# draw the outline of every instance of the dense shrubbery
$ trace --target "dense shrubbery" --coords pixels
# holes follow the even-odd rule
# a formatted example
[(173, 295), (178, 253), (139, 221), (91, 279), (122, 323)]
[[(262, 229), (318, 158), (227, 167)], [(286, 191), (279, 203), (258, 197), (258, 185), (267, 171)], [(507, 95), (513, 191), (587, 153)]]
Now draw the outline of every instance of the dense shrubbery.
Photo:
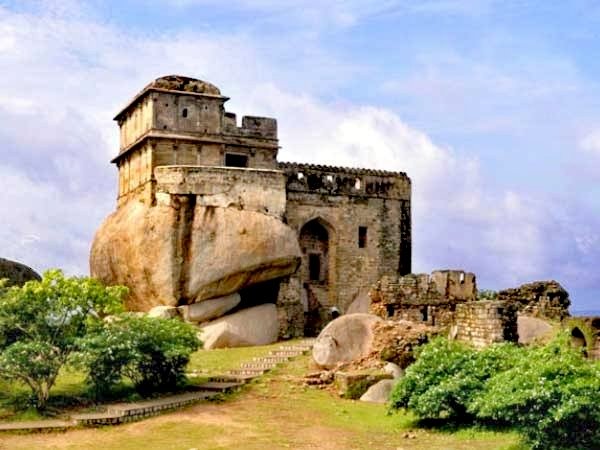
[(566, 334), (544, 347), (532, 348), (521, 348), (508, 344), (495, 345), (479, 352), (443, 339), (437, 339), (422, 348), (416, 363), (408, 368), (405, 376), (394, 389), (391, 405), (392, 409), (409, 408), (423, 419), (441, 419), (457, 421), (479, 421), (517, 426), (534, 449), (585, 449), (600, 448), (600, 364), (587, 362), (576, 349), (572, 349)]
[(54, 384), (60, 369), (76, 349), (76, 341), (86, 334), (90, 326), (101, 321), (101, 316), (122, 310), (122, 297), (127, 289), (120, 287), (105, 287), (96, 280), (88, 278), (65, 278), (61, 271), (53, 270), (45, 273), (41, 281), (29, 281), (24, 286), (5, 289), (0, 294), (0, 378), (19, 381), (27, 385), (34, 394), (37, 408), (42, 409), (46, 406), (50, 390)]
[(132, 381), (137, 390), (143, 393), (169, 390), (177, 386), (184, 378), (184, 370), (191, 354), (199, 348), (200, 343), (193, 328), (189, 325), (177, 320), (123, 315), (103, 323), (79, 341), (79, 352), (76, 362), (88, 370), (88, 379), (97, 395), (104, 393), (124, 377)]
[[(0, 378), (23, 383), (31, 389), (37, 409), (44, 409), (60, 369), (69, 363), (75, 363), (89, 372), (88, 380), (97, 394), (105, 392), (124, 377), (129, 378), (140, 392), (170, 390), (182, 380), (190, 354), (198, 348), (199, 342), (192, 327), (177, 320), (130, 316), (123, 313), (122, 297), (127, 292), (125, 287), (105, 287), (99, 281), (89, 278), (65, 277), (61, 271), (53, 270), (45, 273), (41, 281), (31, 281), (20, 287), (5, 288), (0, 282)], [(110, 320), (103, 320), (110, 315)]]

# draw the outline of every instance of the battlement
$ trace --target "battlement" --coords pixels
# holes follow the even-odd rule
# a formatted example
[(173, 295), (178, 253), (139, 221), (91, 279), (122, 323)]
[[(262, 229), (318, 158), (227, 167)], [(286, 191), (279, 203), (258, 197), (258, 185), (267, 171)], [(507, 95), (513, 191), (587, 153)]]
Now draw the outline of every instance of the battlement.
[(319, 194), (352, 196), (373, 197), (406, 200), (410, 200), (411, 186), (411, 179), (403, 172), (396, 172), (372, 169), (352, 168), (334, 166), (280, 162), (278, 168), (287, 174), (287, 190), (293, 192), (315, 193)]
[(277, 123), (276, 119), (272, 118), (253, 116), (242, 116), (242, 127), (237, 127), (236, 114), (231, 112), (225, 112), (223, 122), (223, 132), (227, 134), (245, 137), (253, 137), (277, 140)]

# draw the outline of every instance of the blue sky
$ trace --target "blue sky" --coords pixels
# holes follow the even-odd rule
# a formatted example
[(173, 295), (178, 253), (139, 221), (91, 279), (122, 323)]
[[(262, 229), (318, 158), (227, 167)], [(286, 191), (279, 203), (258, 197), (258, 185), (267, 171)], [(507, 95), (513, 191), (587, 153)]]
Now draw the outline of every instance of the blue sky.
[(437, 268), (463, 268), (477, 273), (480, 287), (499, 289), (538, 279), (557, 279), (570, 291), (575, 309), (598, 308), (600, 297), (600, 147), (600, 1), (499, 1), (483, 0), (359, 1), (317, 1), (235, 0), (11, 1), (0, 1), (0, 172), (1, 256), (21, 260), (39, 270), (59, 266), (71, 273), (86, 273), (90, 241), (99, 223), (115, 207), (116, 171), (108, 162), (117, 150), (117, 128), (110, 118), (151, 79), (173, 72), (210, 80), (231, 98), (227, 108), (240, 114), (270, 115), (278, 118), (282, 148), (279, 159), (407, 170), (414, 183), (414, 269), (425, 273)]

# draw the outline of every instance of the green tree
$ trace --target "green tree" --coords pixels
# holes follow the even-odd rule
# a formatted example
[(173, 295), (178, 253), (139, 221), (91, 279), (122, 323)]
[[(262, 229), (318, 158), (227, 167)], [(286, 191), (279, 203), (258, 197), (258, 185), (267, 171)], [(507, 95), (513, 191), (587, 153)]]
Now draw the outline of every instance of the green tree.
[(176, 319), (165, 319), (135, 316), (124, 314), (98, 325), (79, 341), (78, 364), (88, 369), (88, 381), (94, 389), (97, 395), (104, 393), (124, 377), (129, 379), (140, 392), (145, 393), (157, 391), (167, 391), (175, 387), (185, 379), (184, 371), (191, 354), (198, 349), (201, 343), (197, 337), (197, 328)]
[(21, 287), (13, 287), (2, 290), (0, 298), (0, 377), (9, 380), (23, 382), (31, 389), (36, 401), (36, 407), (41, 410), (46, 406), (50, 390), (54, 384), (60, 369), (66, 364), (69, 357), (76, 349), (78, 339), (85, 335), (88, 329), (101, 321), (103, 316), (123, 311), (122, 299), (127, 289), (123, 287), (106, 287), (97, 280), (83, 277), (67, 277), (59, 270), (50, 270), (45, 272), (41, 281), (30, 281)]

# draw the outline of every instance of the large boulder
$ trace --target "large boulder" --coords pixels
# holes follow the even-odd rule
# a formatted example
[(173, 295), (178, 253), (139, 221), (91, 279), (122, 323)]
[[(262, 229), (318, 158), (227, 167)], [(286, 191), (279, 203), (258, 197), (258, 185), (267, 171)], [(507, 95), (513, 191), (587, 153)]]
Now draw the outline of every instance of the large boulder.
[(235, 313), (220, 318), (203, 326), (199, 336), (203, 343), (205, 349), (225, 348), (234, 347), (266, 345), (277, 341), (279, 330), (279, 325), (277, 309), (274, 304), (265, 304), (241, 310)]
[(393, 388), (396, 382), (395, 380), (384, 379), (371, 386), (360, 398), (361, 401), (384, 404), (388, 402), (390, 398)]
[(15, 285), (20, 286), (28, 281), (41, 279), (40, 275), (35, 272), (34, 270), (27, 266), (18, 262), (0, 258), (0, 279), (7, 279), (7, 286), (11, 286)]
[(180, 306), (234, 293), (247, 286), (288, 275), (295, 271), (300, 261), (300, 251), (295, 231), (275, 216), (234, 208), (197, 205), (190, 203), (186, 196), (181, 196), (172, 201), (149, 206), (141, 201), (129, 201), (108, 217), (97, 232), (92, 247), (90, 258), (91, 275), (108, 284), (123, 284), (131, 289), (126, 303), (130, 310), (147, 311), (156, 305)]
[(517, 319), (518, 338), (518, 342), (522, 344), (529, 344), (551, 334), (554, 328), (548, 321), (538, 318), (521, 315), (519, 315)]
[(332, 368), (341, 363), (345, 363), (350, 362), (365, 356), (370, 352), (373, 339), (372, 327), (374, 323), (382, 321), (379, 317), (369, 314), (356, 313), (342, 316), (329, 323), (321, 332), (314, 343), (312, 356), (314, 360), (320, 367), (327, 368)]
[(185, 305), (178, 308), (183, 318), (186, 322), (199, 323), (209, 321), (220, 317), (237, 306), (241, 302), (241, 297), (239, 293), (230, 294), (230, 295), (207, 300), (189, 305)]

